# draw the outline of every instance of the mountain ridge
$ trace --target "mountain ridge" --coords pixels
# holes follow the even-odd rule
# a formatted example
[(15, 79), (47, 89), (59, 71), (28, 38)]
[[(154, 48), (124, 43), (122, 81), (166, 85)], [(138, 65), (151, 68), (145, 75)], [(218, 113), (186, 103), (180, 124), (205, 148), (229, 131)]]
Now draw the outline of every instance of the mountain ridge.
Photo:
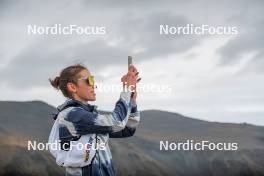
[[(130, 138), (118, 139), (110, 139), (110, 146), (112, 151), (113, 159), (119, 175), (198, 175), (264, 175), (264, 166), (260, 163), (264, 163), (264, 127), (245, 124), (241, 124), (210, 122), (193, 118), (186, 117), (178, 113), (155, 110), (147, 110), (141, 112), (141, 121), (134, 136)], [(56, 111), (56, 108), (42, 101), (28, 101), (24, 102), (4, 101), (0, 101), (0, 175), (64, 175), (64, 168), (57, 166), (54, 159), (48, 151), (29, 151), (25, 148), (28, 140), (35, 140), (39, 142), (47, 142), (49, 133), (54, 121), (53, 120), (51, 114)], [(192, 139), (198, 142), (202, 140), (208, 140), (211, 142), (238, 142), (239, 148), (237, 151), (161, 151), (159, 148), (159, 143), (162, 139), (174, 142), (184, 141), (188, 139)], [(27, 169), (29, 163), (31, 167)]]

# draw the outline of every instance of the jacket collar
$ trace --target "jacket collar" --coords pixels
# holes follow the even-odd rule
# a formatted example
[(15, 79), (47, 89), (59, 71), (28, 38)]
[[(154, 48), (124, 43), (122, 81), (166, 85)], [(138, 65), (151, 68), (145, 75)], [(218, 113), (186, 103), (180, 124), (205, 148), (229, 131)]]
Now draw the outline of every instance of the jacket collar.
[(63, 110), (69, 107), (81, 107), (90, 112), (97, 112), (97, 106), (95, 105), (85, 104), (77, 100), (71, 99), (67, 99), (63, 104), (57, 107), (57, 110), (58, 112), (53, 114), (54, 115), (53, 117), (54, 121), (57, 117), (59, 112)]

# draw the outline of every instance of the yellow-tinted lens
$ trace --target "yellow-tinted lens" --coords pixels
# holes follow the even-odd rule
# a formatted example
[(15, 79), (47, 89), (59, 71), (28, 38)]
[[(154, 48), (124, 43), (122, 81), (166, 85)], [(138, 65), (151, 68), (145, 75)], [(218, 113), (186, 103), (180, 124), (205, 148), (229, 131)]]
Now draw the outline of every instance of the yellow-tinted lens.
[(90, 76), (89, 75), (88, 80), (90, 86), (94, 86), (94, 76)]

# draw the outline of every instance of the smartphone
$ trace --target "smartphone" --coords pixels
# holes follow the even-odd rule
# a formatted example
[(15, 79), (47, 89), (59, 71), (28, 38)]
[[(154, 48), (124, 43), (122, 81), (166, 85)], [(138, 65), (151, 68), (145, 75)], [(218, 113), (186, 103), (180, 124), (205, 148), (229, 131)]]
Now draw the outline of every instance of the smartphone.
[(132, 57), (130, 56), (128, 56), (128, 71), (130, 66), (131, 64), (132, 66)]
[[(132, 65), (132, 57), (130, 56), (128, 56), (128, 69), (129, 71), (129, 66)], [(136, 81), (138, 82), (142, 79), (140, 78)]]
[[(132, 57), (130, 56), (128, 56), (128, 71), (130, 66), (131, 64), (132, 66)], [(133, 91), (131, 94), (131, 97), (133, 97), (134, 93)]]

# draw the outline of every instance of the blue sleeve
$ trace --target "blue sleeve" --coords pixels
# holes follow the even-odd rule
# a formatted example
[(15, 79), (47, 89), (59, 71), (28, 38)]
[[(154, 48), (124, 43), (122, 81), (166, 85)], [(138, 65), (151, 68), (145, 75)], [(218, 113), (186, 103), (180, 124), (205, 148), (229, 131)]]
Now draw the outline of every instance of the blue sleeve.
[(80, 107), (75, 107), (71, 110), (67, 114), (64, 119), (66, 123), (65, 122), (66, 126), (68, 121), (72, 123), (68, 123), (68, 130), (74, 135), (81, 135), (94, 133), (98, 133), (102, 134), (109, 133), (117, 131), (124, 129), (126, 124), (128, 120), (128, 110), (130, 109), (129, 105), (124, 99), (120, 98), (117, 102), (113, 111), (111, 114), (102, 115), (102, 114), (90, 112)]
[(126, 126), (123, 130), (116, 132), (109, 133), (109, 137), (112, 138), (122, 138), (129, 137), (133, 136), (136, 130), (136, 128), (133, 128)]
[(140, 119), (140, 114), (138, 110), (137, 109), (137, 105), (134, 103), (132, 103), (132, 106), (131, 111), (129, 116), (128, 121), (124, 129), (120, 131), (116, 132), (110, 132), (109, 135), (110, 138), (121, 138), (130, 137), (134, 135), (137, 127), (139, 123)]

